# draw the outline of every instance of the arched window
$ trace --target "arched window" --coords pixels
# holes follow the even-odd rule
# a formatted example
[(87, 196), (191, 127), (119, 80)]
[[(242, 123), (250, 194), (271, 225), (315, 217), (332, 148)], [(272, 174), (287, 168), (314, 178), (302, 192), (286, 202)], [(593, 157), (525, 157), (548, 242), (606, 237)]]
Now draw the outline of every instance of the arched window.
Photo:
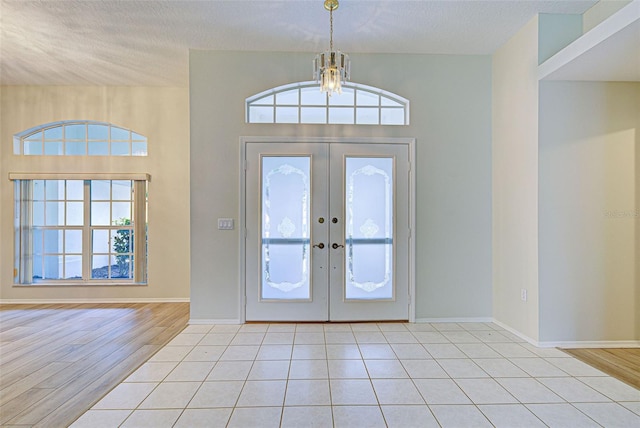
[(409, 100), (397, 95), (381, 89), (356, 83), (345, 83), (342, 88), (342, 94), (329, 97), (326, 93), (320, 92), (317, 82), (313, 81), (295, 83), (273, 88), (250, 97), (246, 99), (246, 123), (263, 123), (324, 124), (390, 125), (409, 125)]
[(88, 121), (61, 121), (38, 126), (14, 135), (14, 154), (19, 155), (76, 156), (147, 156), (147, 138), (133, 131), (107, 123)]

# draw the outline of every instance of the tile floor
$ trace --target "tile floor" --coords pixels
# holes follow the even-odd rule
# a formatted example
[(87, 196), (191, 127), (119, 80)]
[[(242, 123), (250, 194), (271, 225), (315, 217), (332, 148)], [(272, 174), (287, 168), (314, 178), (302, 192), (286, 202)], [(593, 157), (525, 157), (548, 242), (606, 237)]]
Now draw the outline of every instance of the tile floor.
[(612, 378), (558, 350), (536, 348), (492, 323), (443, 323), (421, 324), (387, 323), (357, 323), (353, 324), (265, 324), (189, 326), (165, 347), (77, 420), (71, 427), (261, 427), (511, 427), (640, 427), (640, 391)]

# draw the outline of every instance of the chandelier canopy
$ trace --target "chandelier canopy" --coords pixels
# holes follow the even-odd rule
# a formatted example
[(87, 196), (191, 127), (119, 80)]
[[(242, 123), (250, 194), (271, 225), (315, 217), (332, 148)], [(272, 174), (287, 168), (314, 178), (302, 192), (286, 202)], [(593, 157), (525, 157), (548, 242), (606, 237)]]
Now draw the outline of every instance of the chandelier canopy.
[(330, 43), (329, 50), (317, 54), (313, 62), (314, 78), (320, 85), (320, 90), (327, 93), (330, 97), (335, 92), (342, 94), (342, 84), (346, 81), (350, 79), (350, 60), (348, 55), (338, 50), (334, 50), (333, 43), (333, 11), (337, 9), (339, 5), (339, 0), (324, 0), (324, 8), (330, 12)]

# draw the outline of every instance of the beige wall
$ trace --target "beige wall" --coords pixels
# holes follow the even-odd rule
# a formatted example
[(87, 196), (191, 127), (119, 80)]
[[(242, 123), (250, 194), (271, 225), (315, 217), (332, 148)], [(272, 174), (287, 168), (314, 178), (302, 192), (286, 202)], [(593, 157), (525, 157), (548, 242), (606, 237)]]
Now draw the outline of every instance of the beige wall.
[[(189, 111), (188, 88), (115, 87), (37, 87), (7, 86), (1, 88), (0, 155), (0, 296), (1, 301), (16, 300), (81, 300), (100, 299), (104, 300), (185, 299), (189, 297)], [(8, 172), (147, 172), (152, 178), (149, 187), (149, 241), (148, 286), (117, 286), (14, 287), (13, 282), (13, 187), (8, 178)], [(150, 156), (126, 158), (90, 157), (13, 156), (13, 135), (32, 127), (51, 122), (74, 119), (110, 122), (118, 126), (131, 129), (148, 137)]]
[(583, 33), (586, 33), (625, 6), (629, 4), (633, 0), (600, 0), (583, 14)]
[(640, 166), (637, 161), (637, 153), (640, 148), (640, 83), (584, 82), (540, 82), (540, 184), (539, 188), (540, 290), (540, 341), (591, 341), (640, 339), (637, 317), (640, 312), (637, 296), (640, 292), (636, 270), (640, 256), (637, 246), (637, 236), (640, 225), (638, 216), (637, 183)]
[(352, 77), (355, 82), (382, 88), (408, 98), (411, 102), (411, 124), (407, 126), (283, 125), (248, 124), (244, 122), (244, 99), (269, 88), (310, 78), (310, 55), (305, 53), (212, 52), (190, 51), (191, 150), (191, 284), (192, 318), (238, 320), (240, 291), (238, 231), (218, 231), (215, 220), (220, 217), (239, 218), (240, 136), (363, 137), (416, 137), (417, 215), (416, 318), (491, 318), (491, 313), (491, 129), (491, 61), (486, 56), (352, 54)]
[[(493, 116), (492, 120), (493, 136), (492, 154), (493, 158), (493, 316), (497, 320), (535, 340), (538, 339), (538, 210), (537, 202), (538, 186), (538, 83), (536, 74), (538, 62), (538, 17), (532, 20), (493, 55)], [(527, 290), (527, 302), (521, 300), (521, 289)]]

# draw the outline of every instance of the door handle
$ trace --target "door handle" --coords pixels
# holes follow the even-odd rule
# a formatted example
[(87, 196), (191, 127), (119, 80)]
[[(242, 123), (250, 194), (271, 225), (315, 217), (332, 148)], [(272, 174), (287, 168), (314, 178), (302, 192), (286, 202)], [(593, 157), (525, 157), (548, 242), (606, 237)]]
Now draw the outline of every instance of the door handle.
[(321, 243), (313, 245), (313, 247), (318, 247), (316, 248), (323, 249), (325, 247), (324, 243)]
[(344, 248), (344, 245), (341, 245), (337, 243), (333, 243), (332, 246), (333, 249), (337, 249), (341, 247)]

